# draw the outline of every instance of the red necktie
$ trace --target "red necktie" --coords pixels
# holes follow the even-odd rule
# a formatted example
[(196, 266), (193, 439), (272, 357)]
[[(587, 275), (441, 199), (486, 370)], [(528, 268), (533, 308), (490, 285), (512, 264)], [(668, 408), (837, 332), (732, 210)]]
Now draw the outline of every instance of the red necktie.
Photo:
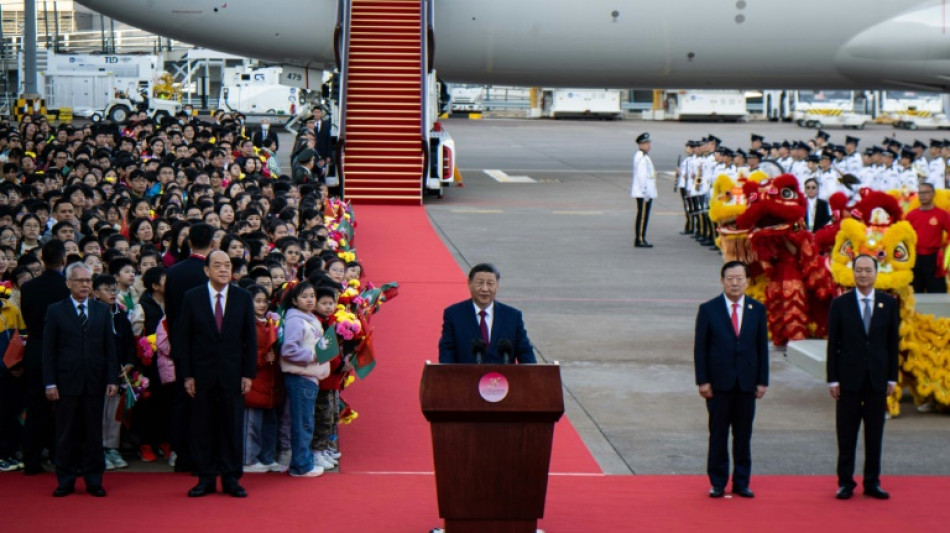
[(732, 308), (731, 319), (734, 330), (737, 336), (739, 336), (740, 332), (739, 318), (738, 317), (737, 309), (739, 305), (738, 303), (732, 303)]
[(218, 331), (220, 332), (222, 328), (223, 316), (223, 310), (221, 302), (222, 296), (220, 292), (216, 294), (216, 301), (214, 313), (215, 315), (215, 320)]
[(482, 338), (486, 345), (486, 347), (489, 343), (489, 333), (486, 318), (487, 313), (484, 309), (479, 312), (480, 318), (480, 330)]

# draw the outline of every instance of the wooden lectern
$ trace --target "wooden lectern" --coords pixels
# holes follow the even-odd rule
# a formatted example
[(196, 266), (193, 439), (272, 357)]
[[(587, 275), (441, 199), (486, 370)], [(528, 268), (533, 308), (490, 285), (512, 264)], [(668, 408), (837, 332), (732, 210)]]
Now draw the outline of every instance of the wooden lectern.
[(435, 470), (440, 516), (445, 519), (445, 533), (535, 533), (539, 517), (543, 517), (554, 427), (564, 411), (560, 374), (558, 365), (503, 365), (427, 364), (423, 373), (420, 395), (423, 414), (431, 424)]

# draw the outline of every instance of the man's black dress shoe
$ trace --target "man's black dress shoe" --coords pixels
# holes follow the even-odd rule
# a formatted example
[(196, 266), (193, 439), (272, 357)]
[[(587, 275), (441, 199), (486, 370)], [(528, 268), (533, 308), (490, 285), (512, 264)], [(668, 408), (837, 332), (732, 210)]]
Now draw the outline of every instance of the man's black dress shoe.
[(239, 498), (243, 498), (247, 497), (247, 491), (240, 485), (236, 482), (232, 482), (227, 484), (223, 486), (223, 492), (227, 493), (233, 497)]
[(202, 497), (215, 492), (215, 487), (214, 482), (201, 481), (194, 487), (188, 492), (188, 497)]
[(872, 487), (865, 487), (864, 491), (864, 495), (874, 498), (884, 500), (889, 499), (890, 496), (889, 493), (881, 489), (880, 485), (876, 485)]
[(744, 498), (754, 498), (755, 496), (753, 492), (747, 487), (738, 487), (740, 488), (733, 487), (732, 493)]
[(841, 500), (845, 500), (850, 499), (853, 495), (853, 488), (846, 486), (840, 486), (836, 493), (835, 498)]
[(52, 495), (55, 497), (64, 497), (68, 495), (73, 493), (75, 490), (74, 486), (68, 485), (70, 486), (65, 486), (59, 485), (54, 491)]
[(712, 487), (709, 492), (709, 498), (720, 498), (724, 497), (725, 493), (724, 487)]
[(104, 488), (100, 485), (96, 486), (91, 486), (86, 488), (86, 492), (91, 495), (95, 497), (105, 497), (107, 494)]

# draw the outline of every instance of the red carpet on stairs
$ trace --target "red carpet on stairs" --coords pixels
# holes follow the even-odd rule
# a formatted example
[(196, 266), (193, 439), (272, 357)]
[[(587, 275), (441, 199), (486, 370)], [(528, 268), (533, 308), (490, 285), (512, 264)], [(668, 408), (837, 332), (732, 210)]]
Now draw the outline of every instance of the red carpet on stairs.
[[(184, 496), (195, 479), (183, 474), (106, 473), (104, 484), (110, 496), (99, 500), (81, 492), (59, 500), (50, 497), (56, 481), (51, 474), (27, 478), (17, 473), (0, 474), (0, 533), (61, 531), (80, 532), (197, 532), (330, 531), (348, 533), (392, 532), (422, 533), (440, 524), (435, 493), (429, 429), (419, 410), (419, 382), (424, 361), (436, 360), (442, 308), (466, 297), (465, 275), (439, 240), (422, 207), (358, 206), (356, 245), (368, 278), (374, 282), (399, 281), (401, 293), (374, 317), (378, 366), (366, 379), (343, 393), (360, 416), (353, 424), (341, 427), (342, 471), (311, 480), (273, 474), (248, 474), (242, 480), (250, 495), (244, 500), (218, 494), (195, 500)], [(702, 531), (707, 532), (940, 531), (947, 530), (950, 477), (884, 477), (884, 486), (893, 496), (886, 503), (858, 496), (847, 502), (834, 500), (834, 476), (811, 477), (791, 476), (752, 477), (756, 500), (733, 498), (712, 501), (705, 495), (709, 485), (704, 476), (604, 476), (566, 417), (557, 426), (545, 518), (539, 525), (548, 532)]]

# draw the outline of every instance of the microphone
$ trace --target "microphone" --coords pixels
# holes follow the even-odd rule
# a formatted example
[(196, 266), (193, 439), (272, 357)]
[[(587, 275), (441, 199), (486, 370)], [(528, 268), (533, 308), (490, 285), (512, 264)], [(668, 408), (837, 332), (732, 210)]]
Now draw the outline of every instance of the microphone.
[(502, 358), (503, 364), (510, 364), (513, 351), (513, 345), (511, 341), (507, 339), (501, 339), (498, 343), (498, 350), (499, 354)]
[(487, 346), (483, 339), (479, 338), (472, 339), (472, 353), (475, 358), (477, 364), (482, 364), (482, 360)]

